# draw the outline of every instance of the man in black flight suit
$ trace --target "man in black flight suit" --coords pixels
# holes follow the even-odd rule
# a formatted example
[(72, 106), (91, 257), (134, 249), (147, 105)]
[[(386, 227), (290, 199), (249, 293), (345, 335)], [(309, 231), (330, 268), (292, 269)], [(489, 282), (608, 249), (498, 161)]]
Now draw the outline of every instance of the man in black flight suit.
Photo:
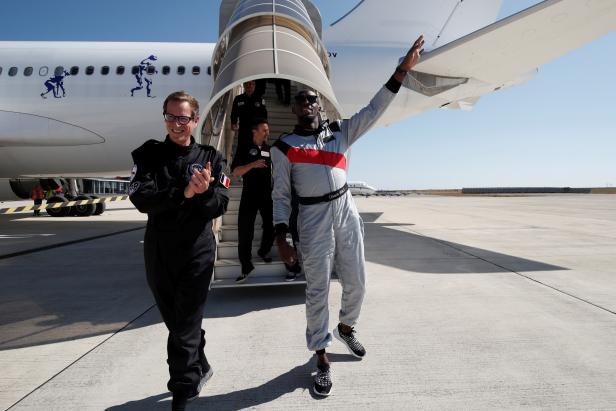
[(256, 86), (256, 81), (248, 81), (242, 84), (245, 92), (235, 97), (232, 105), (231, 120), (231, 127), (237, 134), (237, 147), (244, 145), (250, 145), (252, 142), (252, 133), (251, 129), (254, 119), (261, 118), (267, 119), (268, 113), (263, 98), (255, 92)]
[(144, 241), (145, 268), (148, 283), (169, 333), (167, 343), (167, 352), (170, 378), (167, 387), (173, 393), (172, 410), (177, 411), (184, 410), (187, 402), (198, 397), (200, 390), (213, 373), (204, 353), (205, 339), (201, 328), (203, 313), (213, 269), (216, 244), (212, 230), (212, 220), (226, 212), (228, 200), (226, 191), (228, 178), (222, 174), (222, 155), (212, 147), (195, 143), (192, 133), (197, 126), (199, 109), (198, 101), (184, 91), (169, 94), (163, 105), (165, 125), (168, 133), (164, 141), (150, 140), (132, 152), (134, 163), (129, 191), (130, 199), (140, 212), (149, 214)]
[(263, 118), (253, 120), (252, 131), (252, 142), (238, 147), (231, 168), (234, 176), (243, 178), (243, 186), (238, 218), (238, 253), (241, 265), (241, 274), (236, 280), (237, 284), (245, 281), (248, 275), (254, 268), (251, 260), (252, 256), (252, 243), (254, 235), (254, 227), (257, 210), (262, 215), (263, 229), (260, 247), (257, 253), (266, 263), (272, 261), (268, 254), (272, 247), (274, 239), (272, 201), (271, 195), (272, 189), (271, 174), (270, 148), (266, 143), (269, 133), (269, 126), (267, 120)]

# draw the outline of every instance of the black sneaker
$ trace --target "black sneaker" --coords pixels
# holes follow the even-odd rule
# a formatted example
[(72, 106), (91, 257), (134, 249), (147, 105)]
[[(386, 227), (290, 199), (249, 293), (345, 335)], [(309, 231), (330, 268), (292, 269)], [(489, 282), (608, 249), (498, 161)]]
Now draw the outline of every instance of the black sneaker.
[(323, 396), (330, 396), (332, 388), (332, 383), (331, 368), (328, 366), (327, 370), (323, 371), (318, 367), (314, 379), (313, 390), (316, 395)]
[(286, 276), (285, 279), (286, 282), (291, 282), (296, 280), (297, 276), (297, 274), (293, 272), (289, 271), (288, 271)]
[(206, 384), (209, 379), (213, 376), (213, 368), (210, 366), (208, 370), (201, 378), (196, 389), (196, 393), (192, 396), (188, 397), (187, 401), (192, 401), (198, 398), (200, 393), (202, 389)]
[(345, 344), (351, 354), (357, 358), (362, 358), (366, 355), (366, 351), (362, 344), (358, 341), (354, 335), (356, 331), (351, 327), (351, 334), (345, 334), (340, 330), (340, 323), (333, 331), (333, 335), (339, 340)]
[(270, 263), (272, 262), (272, 258), (267, 255), (267, 253), (265, 253), (260, 250), (258, 250), (257, 253), (260, 258), (266, 263)]
[(249, 274), (253, 271), (255, 267), (252, 263), (249, 263), (249, 265), (242, 265), (241, 271), (241, 275), (236, 278), (235, 282), (239, 284), (245, 282)]

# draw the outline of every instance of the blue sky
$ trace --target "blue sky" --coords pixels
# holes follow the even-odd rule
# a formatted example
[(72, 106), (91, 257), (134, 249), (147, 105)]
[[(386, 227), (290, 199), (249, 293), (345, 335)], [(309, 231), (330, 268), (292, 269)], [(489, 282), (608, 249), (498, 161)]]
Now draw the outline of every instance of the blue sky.
[[(526, 84), (484, 96), (470, 113), (453, 110), (436, 110), (391, 126), (374, 130), (354, 146), (349, 174), (349, 180), (362, 180), (383, 189), (456, 188), (486, 186), (547, 186), (600, 187), (616, 185), (616, 83), (614, 79), (616, 63), (616, 32), (541, 67), (536, 78)], [(215, 42), (217, 38), (219, 0), (186, 0), (179, 2), (163, 2), (159, 0), (103, 1), (66, 0), (52, 3), (40, 0), (21, 0), (17, 2), (4, 2), (0, 16), (0, 40), (158, 41), (181, 42)], [(316, 0), (326, 25), (333, 22), (356, 4), (358, 0)], [(505, 0), (501, 18), (539, 2), (534, 0)]]

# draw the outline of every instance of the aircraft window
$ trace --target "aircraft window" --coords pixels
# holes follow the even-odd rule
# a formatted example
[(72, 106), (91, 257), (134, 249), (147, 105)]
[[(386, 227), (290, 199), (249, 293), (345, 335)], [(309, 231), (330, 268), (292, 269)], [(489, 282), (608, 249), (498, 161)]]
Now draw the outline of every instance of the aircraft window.
[(109, 66), (102, 66), (101, 69), (101, 73), (102, 75), (106, 75), (108, 74), (110, 70)]
[(11, 76), (15, 76), (17, 74), (18, 70), (18, 68), (16, 67), (11, 67), (9, 70), (8, 75)]
[(94, 66), (87, 66), (85, 72), (86, 75), (92, 75), (94, 72)]
[(46, 66), (41, 66), (39, 70), (39, 75), (42, 76), (46, 76), (48, 73), (48, 67)]
[(118, 66), (116, 69), (116, 73), (117, 75), (121, 75), (124, 74), (125, 68), (124, 66)]
[(64, 74), (64, 67), (62, 66), (57, 66), (54, 71), (54, 75), (56, 76), (60, 76)]
[(185, 67), (183, 66), (178, 66), (177, 70), (177, 74), (179, 75), (183, 75), (185, 72)]
[(131, 72), (134, 76), (135, 75), (139, 72), (139, 67), (137, 66), (132, 66)]
[(151, 65), (147, 67), (147, 74), (151, 75), (154, 74), (155, 74), (156, 70), (155, 66)]
[(33, 72), (33, 67), (29, 66), (24, 69), (24, 76), (31, 76)]
[(0, 75), (2, 72), (2, 67), (0, 67)]
[(76, 76), (79, 72), (79, 68), (78, 66), (75, 66), (71, 67), (70, 71), (70, 75)]
[(168, 75), (170, 71), (170, 67), (168, 66), (163, 66), (162, 70), (162, 74), (164, 75)]
[(199, 75), (200, 73), (200, 67), (198, 66), (193, 66), (192, 70), (192, 74), (195, 75)]

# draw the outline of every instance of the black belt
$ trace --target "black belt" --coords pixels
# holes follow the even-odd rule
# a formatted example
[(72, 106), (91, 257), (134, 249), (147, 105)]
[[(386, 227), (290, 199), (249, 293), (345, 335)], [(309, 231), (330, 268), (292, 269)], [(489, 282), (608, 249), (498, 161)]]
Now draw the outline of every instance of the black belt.
[(345, 182), (345, 185), (339, 189), (329, 193), (322, 196), (310, 197), (298, 197), (300, 204), (305, 205), (311, 205), (320, 203), (325, 202), (329, 202), (334, 200), (340, 197), (345, 194), (348, 190), (348, 186)]

